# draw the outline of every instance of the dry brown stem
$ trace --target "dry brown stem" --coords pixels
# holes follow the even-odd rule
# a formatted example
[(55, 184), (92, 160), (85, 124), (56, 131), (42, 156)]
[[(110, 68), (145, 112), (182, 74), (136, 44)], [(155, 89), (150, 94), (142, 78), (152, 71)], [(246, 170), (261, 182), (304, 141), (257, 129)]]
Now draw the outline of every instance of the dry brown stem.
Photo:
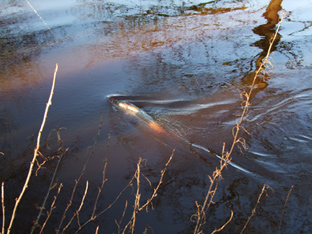
[[(85, 198), (88, 190), (88, 181), (86, 181), (86, 186), (84, 194), (81, 200), (79, 208), (75, 211), (67, 224), (63, 229), (61, 233), (64, 233), (71, 224), (75, 217), (77, 217), (77, 220), (79, 228), (81, 227), (79, 220), (79, 213), (83, 205), (84, 201)], [(67, 207), (69, 208), (72, 204), (73, 198), (73, 194), (74, 196), (78, 183), (81, 178), (80, 176), (79, 180), (76, 180), (76, 183), (74, 189), (72, 193), (72, 196), (70, 201)], [(62, 221), (64, 220), (66, 216), (64, 214), (63, 217)], [(60, 230), (59, 228), (58, 232)], [(65, 210), (66, 211), (69, 209)], [(61, 223), (62, 225), (62, 222)]]
[(93, 211), (91, 217), (91, 218), (95, 216), (95, 213), (97, 208), (97, 204), (101, 193), (104, 185), (107, 180), (105, 177), (106, 173), (107, 163), (106, 159), (105, 161), (102, 173), (102, 182), (98, 189), (99, 190), (97, 195), (93, 209)]
[(47, 211), (47, 217), (45, 221), (42, 226), (39, 234), (42, 234), (45, 227), (52, 213), (52, 212), (56, 207), (55, 208), (55, 203), (57, 199), (62, 187), (63, 187), (62, 183), (61, 183), (58, 189), (57, 193), (54, 197), (54, 199), (50, 207), (50, 209), (51, 210)]
[(164, 169), (161, 171), (161, 175), (158, 183), (152, 194), (142, 206), (140, 206), (141, 193), (140, 192), (140, 179), (141, 169), (140, 171), (142, 159), (140, 158), (137, 164), (137, 169), (134, 176), (136, 180), (137, 184), (137, 187), (135, 197), (135, 201), (134, 203), (132, 216), (129, 222), (127, 223), (122, 232), (124, 234), (127, 230), (129, 227), (129, 231), (133, 234), (135, 229), (136, 218), (137, 214), (145, 208), (147, 209), (148, 206), (156, 196), (161, 184), (162, 184), (164, 175), (168, 166), (172, 159), (175, 151), (175, 149), (174, 149), (169, 159), (165, 165)]
[(98, 234), (99, 228), (99, 226), (97, 226), (95, 233), (96, 234)]
[(225, 151), (225, 144), (223, 144), (222, 155), (220, 162), (220, 166), (213, 172), (212, 176), (213, 177), (209, 176), (210, 180), (210, 185), (205, 198), (203, 205), (199, 205), (196, 201), (197, 211), (191, 218), (195, 217), (196, 221), (196, 225), (194, 229), (194, 234), (202, 233), (201, 228), (205, 223), (206, 215), (206, 211), (213, 202), (214, 196), (217, 190), (218, 184), (222, 178), (222, 173), (223, 169), (227, 167), (227, 165), (231, 160), (231, 156), (235, 147), (239, 143), (244, 148), (246, 148), (245, 140), (239, 137), (239, 133), (241, 128), (248, 133), (245, 128), (241, 126), (248, 113), (248, 108), (249, 110), (251, 96), (253, 91), (256, 86), (256, 81), (263, 71), (265, 66), (272, 63), (269, 62), (269, 55), (270, 57), (272, 47), (277, 35), (282, 21), (284, 16), (284, 12), (273, 37), (270, 43), (266, 56), (255, 73), (252, 84), (250, 88), (249, 92), (244, 91), (240, 94), (244, 98), (241, 104), (242, 108), (242, 113), (238, 116), (241, 116), (232, 130), (233, 140), (229, 151)]
[(5, 211), (4, 196), (4, 182), (2, 182), (1, 187), (1, 195), (2, 211), (2, 217), (3, 215), (2, 220), (2, 233), (4, 234), (5, 232)]
[(134, 175), (129, 182), (118, 195), (113, 202), (108, 205), (105, 209), (101, 210), (98, 214), (94, 214), (91, 218), (86, 221), (79, 227), (75, 233), (75, 234), (79, 233), (80, 230), (84, 228), (87, 224), (93, 221), (100, 216), (110, 209), (119, 199), (124, 192), (125, 192), (127, 188), (131, 186), (133, 181), (134, 181), (135, 177), (135, 175)]
[(253, 210), (252, 211), (251, 215), (248, 218), (248, 219), (245, 224), (241, 232), (241, 234), (243, 233), (251, 219), (255, 214), (256, 213), (256, 209), (264, 192), (268, 193), (267, 192), (268, 187), (270, 189), (271, 189), (268, 185), (264, 184), (261, 192), (259, 196), (256, 204)]
[[(62, 225), (66, 217), (66, 214), (68, 210), (71, 206), (72, 205), (75, 193), (76, 193), (77, 187), (80, 181), (85, 173), (86, 168), (91, 157), (94, 153), (95, 148), (97, 144), (97, 142), (100, 136), (102, 124), (102, 116), (101, 114), (100, 121), (98, 132), (96, 138), (95, 138), (93, 146), (90, 147), (91, 151), (90, 151), (86, 161), (83, 166), (81, 173), (79, 177), (75, 182), (69, 202), (66, 207), (63, 214), (58, 228), (56, 231), (56, 233), (60, 233), (58, 232), (64, 233), (64, 232), (70, 225), (75, 217), (77, 216), (77, 220), (79, 217), (79, 215), (80, 209), (77, 214), (77, 211), (75, 211), (72, 217), (62, 231), (61, 232)], [(81, 226), (79, 222), (79, 229), (77, 230), (80, 230), (83, 225)], [(84, 199), (84, 195), (83, 197), (82, 199)], [(82, 201), (83, 204), (83, 200)]]
[(40, 145), (41, 135), (45, 125), (49, 108), (52, 104), (52, 99), (54, 92), (55, 82), (58, 68), (58, 64), (56, 64), (56, 68), (55, 68), (53, 81), (50, 94), (46, 107), (42, 123), (38, 134), (36, 147), (34, 151), (34, 155), (32, 161), (31, 161), (29, 170), (23, 187), (21, 192), (19, 196), (16, 200), (10, 222), (7, 232), (7, 234), (10, 234), (11, 229), (15, 218), (17, 209), (20, 202), (28, 186), (29, 181), (31, 177), (33, 170), (38, 154)]
[(278, 232), (279, 234), (281, 229), (283, 218), (284, 218), (284, 214), (285, 210), (288, 200), (293, 188), (294, 188), (294, 185), (292, 185), (289, 191), (286, 199), (284, 205), (283, 209), (282, 214), (281, 220), (279, 226)]
[[(35, 222), (32, 228), (31, 233), (32, 234), (36, 228), (39, 224), (40, 218), (44, 209), (45, 209), (46, 203), (49, 196), (50, 192), (55, 184), (55, 180), (56, 174), (58, 170), (60, 164), (64, 156), (68, 150), (68, 147), (65, 151), (64, 153), (63, 149), (62, 142), (60, 134), (60, 129), (58, 128), (56, 129), (58, 141), (59, 143), (59, 147), (58, 152), (59, 158), (53, 174), (48, 190), (40, 209), (39, 213)], [(48, 221), (47, 219), (46, 222)]]
[(232, 210), (231, 211), (231, 215), (229, 219), (223, 226), (218, 229), (216, 229), (211, 233), (213, 234), (219, 232), (224, 229), (226, 225), (230, 223), (232, 219), (234, 214)]
[(147, 207), (157, 195), (157, 190), (158, 192), (159, 188), (163, 181), (163, 178), (168, 166), (172, 159), (175, 152), (175, 149), (174, 149), (169, 159), (165, 165), (165, 167), (161, 172), (161, 176), (159, 182), (154, 190), (152, 195), (151, 196), (146, 202), (145, 204), (140, 207), (138, 211), (140, 211), (144, 209), (146, 207), (147, 209)]
[(118, 228), (118, 234), (120, 234), (122, 230), (121, 228), (121, 224), (123, 220), (127, 209), (128, 203), (128, 202), (126, 199), (125, 206), (125, 207), (121, 218), (119, 222), (118, 223), (116, 219), (115, 222)]

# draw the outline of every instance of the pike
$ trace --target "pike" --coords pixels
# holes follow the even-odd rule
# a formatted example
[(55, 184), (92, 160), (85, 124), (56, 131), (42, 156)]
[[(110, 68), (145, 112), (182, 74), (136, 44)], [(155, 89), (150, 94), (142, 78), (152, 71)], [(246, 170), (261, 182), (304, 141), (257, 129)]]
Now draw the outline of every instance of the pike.
[(144, 111), (141, 109), (130, 103), (120, 101), (113, 97), (110, 97), (109, 100), (110, 103), (119, 109), (122, 110), (125, 114), (133, 116), (146, 123), (149, 127), (149, 128), (158, 133), (166, 133), (166, 132), (161, 125), (160, 125), (149, 115)]

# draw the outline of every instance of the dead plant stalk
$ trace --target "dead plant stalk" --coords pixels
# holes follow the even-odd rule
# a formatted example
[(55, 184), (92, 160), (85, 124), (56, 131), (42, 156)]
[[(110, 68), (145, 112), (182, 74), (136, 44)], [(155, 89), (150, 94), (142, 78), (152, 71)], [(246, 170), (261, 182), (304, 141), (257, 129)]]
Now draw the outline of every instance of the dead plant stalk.
[(199, 205), (196, 201), (197, 208), (197, 212), (194, 216), (196, 217), (196, 225), (194, 230), (194, 234), (202, 233), (201, 229), (202, 225), (204, 225), (206, 217), (206, 211), (213, 202), (213, 198), (217, 190), (218, 183), (222, 178), (222, 174), (221, 174), (223, 170), (231, 160), (231, 156), (235, 146), (239, 143), (245, 148), (246, 148), (245, 144), (245, 140), (243, 138), (239, 138), (239, 133), (241, 128), (248, 133), (241, 125), (243, 123), (244, 119), (247, 115), (250, 104), (250, 99), (253, 91), (256, 86), (256, 80), (260, 75), (264, 68), (269, 62), (268, 60), (270, 55), (273, 44), (275, 40), (284, 16), (284, 12), (273, 37), (270, 43), (268, 51), (266, 56), (264, 60), (256, 71), (249, 92), (243, 92), (242, 96), (246, 99), (242, 101), (242, 112), (240, 116), (239, 121), (237, 121), (236, 125), (233, 129), (233, 140), (229, 151), (225, 151), (225, 143), (223, 143), (222, 155), (222, 159), (220, 161), (220, 167), (213, 172), (212, 176), (213, 177), (209, 176), (210, 180), (210, 185), (204, 201), (203, 205)]
[[(157, 195), (157, 193), (163, 181), (163, 178), (168, 166), (172, 159), (175, 151), (175, 149), (174, 149), (169, 159), (165, 165), (164, 169), (161, 171), (161, 175), (158, 183), (152, 194), (142, 206), (140, 206), (141, 193), (140, 192), (140, 185), (141, 165), (142, 159), (140, 158), (137, 164), (137, 169), (135, 173), (134, 178), (136, 178), (137, 183), (137, 187), (136, 191), (133, 211), (132, 216), (130, 220), (123, 229), (123, 230), (122, 234), (126, 233), (127, 229), (130, 228), (129, 232), (134, 233), (137, 214), (145, 208), (147, 209), (148, 206)], [(119, 230), (120, 230), (120, 225), (117, 225)]]
[(5, 211), (4, 196), (4, 182), (2, 182), (1, 189), (1, 194), (2, 210), (2, 216), (3, 214), (2, 221), (2, 233), (4, 234), (5, 230)]
[[(64, 221), (65, 220), (68, 209), (72, 206), (75, 194), (79, 183), (85, 173), (88, 164), (91, 157), (94, 153), (98, 140), (100, 136), (102, 125), (102, 120), (103, 122), (102, 115), (101, 114), (100, 121), (98, 131), (94, 141), (94, 144), (87, 149), (92, 149), (89, 152), (87, 159), (83, 166), (80, 174), (78, 179), (76, 181), (75, 179), (75, 184), (72, 190), (71, 196), (67, 205), (63, 213), (62, 218), (56, 231), (57, 234), (60, 233), (64, 233), (66, 229), (70, 226), (75, 217), (77, 217), (78, 226), (79, 226), (78, 230), (80, 230), (84, 225), (83, 223), (81, 226), (79, 219), (79, 213), (82, 207), (88, 188), (88, 182), (87, 180), (85, 192), (81, 200), (81, 204), (78, 210), (75, 211), (69, 221), (65, 226), (63, 229), (61, 229)], [(105, 180), (102, 184), (104, 185)]]
[(61, 183), (58, 189), (57, 193), (54, 197), (54, 199), (50, 207), (50, 211), (47, 211), (47, 216), (45, 221), (42, 226), (39, 234), (42, 234), (45, 227), (52, 213), (52, 212), (56, 207), (55, 208), (55, 203), (57, 199), (62, 187), (63, 187), (63, 184)]
[(255, 215), (257, 207), (260, 202), (260, 200), (264, 192), (267, 192), (265, 191), (269, 188), (271, 189), (268, 185), (264, 184), (261, 192), (259, 196), (258, 197), (257, 202), (253, 210), (252, 211), (251, 215), (249, 216), (240, 234), (242, 234), (246, 228), (252, 217)]
[(40, 129), (38, 133), (37, 142), (36, 149), (35, 147), (33, 158), (30, 164), (30, 166), (24, 185), (21, 192), (19, 196), (16, 200), (10, 222), (7, 232), (7, 234), (10, 234), (11, 229), (15, 218), (17, 209), (20, 202), (27, 188), (32, 174), (36, 159), (38, 155), (40, 145), (41, 135), (45, 125), (49, 108), (52, 104), (52, 99), (54, 92), (55, 82), (58, 69), (58, 65), (57, 63), (55, 69), (54, 74), (53, 81), (50, 94), (46, 107), (42, 123)]
[[(68, 147), (65, 151), (64, 153), (63, 149), (62, 142), (60, 134), (60, 130), (58, 127), (56, 130), (59, 144), (59, 148), (58, 152), (59, 158), (53, 174), (48, 190), (40, 209), (39, 213), (35, 222), (33, 226), (30, 234), (32, 234), (36, 228), (39, 224), (39, 221), (44, 209), (45, 209), (46, 203), (47, 201), (51, 190), (54, 185), (55, 178), (60, 164), (64, 156), (68, 150)], [(47, 222), (48, 220), (44, 221)], [(50, 213), (49, 216), (51, 215)], [(60, 189), (59, 190), (60, 192)], [(51, 211), (52, 213), (52, 210)]]

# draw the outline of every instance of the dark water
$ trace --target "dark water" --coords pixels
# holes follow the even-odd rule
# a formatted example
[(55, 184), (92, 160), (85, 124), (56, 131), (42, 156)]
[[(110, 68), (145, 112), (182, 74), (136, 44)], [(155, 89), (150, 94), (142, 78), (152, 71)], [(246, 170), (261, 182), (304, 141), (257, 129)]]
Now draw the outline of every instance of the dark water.
[[(245, 127), (251, 135), (241, 132), (248, 146), (247, 150), (235, 149), (231, 165), (225, 170), (212, 206), (208, 210), (204, 233), (209, 233), (225, 224), (233, 210), (234, 218), (221, 233), (240, 233), (256, 202), (264, 183), (272, 188), (261, 200), (256, 213), (248, 225), (245, 233), (277, 233), (281, 224), (281, 233), (312, 233), (312, 195), (312, 148), (312, 110), (312, 86), (311, 1), (274, 0), (270, 1), (128, 1), (103, 2), (99, 1), (30, 1), (45, 22), (46, 26), (25, 1), (9, 1), (3, 0), (0, 11), (0, 69), (0, 151), (1, 179), (5, 184), (6, 228), (9, 222), (15, 199), (20, 192), (26, 176), (50, 90), (55, 63), (59, 63), (55, 92), (42, 138), (41, 151), (47, 158), (57, 155), (58, 145), (55, 133), (50, 131), (60, 126), (63, 147), (68, 149), (57, 174), (57, 181), (64, 186), (56, 203), (56, 207), (45, 229), (46, 233), (53, 233), (58, 226), (71, 194), (72, 189), (90, 152), (89, 146), (93, 145), (102, 117), (101, 134), (67, 215), (68, 219), (78, 209), (85, 187), (85, 181), (89, 180), (89, 188), (80, 217), (81, 224), (90, 217), (102, 176), (104, 161), (107, 160), (106, 182), (98, 204), (98, 211), (105, 209), (127, 184), (133, 175), (140, 157), (146, 159), (141, 170), (155, 187), (166, 162), (175, 147), (176, 153), (166, 172), (163, 183), (148, 213), (141, 211), (137, 217), (135, 233), (142, 233), (147, 226), (151, 227), (147, 233), (192, 233), (195, 225), (190, 219), (196, 212), (195, 200), (202, 204), (210, 182), (208, 177), (218, 165), (224, 141), (228, 149), (232, 141), (232, 129), (241, 110), (240, 93), (250, 87), (252, 75), (265, 55), (281, 14), (285, 9), (285, 16), (271, 55), (272, 68), (267, 69), (270, 78), (264, 86), (255, 90)], [(18, 210), (12, 233), (29, 233), (48, 188), (56, 163), (55, 157), (33, 177)], [(100, 233), (119, 233), (115, 221), (121, 220), (126, 199), (129, 203), (122, 227), (130, 220), (136, 188), (134, 183), (133, 189), (128, 188), (113, 207), (83, 229), (81, 233), (93, 233), (98, 225)], [(132, 103), (151, 115), (168, 133), (157, 134), (133, 117), (124, 114), (112, 106), (106, 98), (109, 94)], [(141, 181), (142, 205), (154, 190), (142, 176)], [(76, 219), (66, 232), (73, 233), (78, 229)], [(48, 210), (56, 192), (54, 188), (48, 200)], [(293, 189), (284, 210), (285, 200), (292, 185)], [(41, 225), (47, 215), (44, 210)], [(69, 223), (66, 219), (62, 227)]]

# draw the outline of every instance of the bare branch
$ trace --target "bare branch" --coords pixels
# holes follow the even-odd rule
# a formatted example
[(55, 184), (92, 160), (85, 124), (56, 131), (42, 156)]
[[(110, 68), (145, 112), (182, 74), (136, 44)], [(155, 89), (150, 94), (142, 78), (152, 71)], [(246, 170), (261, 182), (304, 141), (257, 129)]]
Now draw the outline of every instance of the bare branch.
[(52, 212), (55, 208), (55, 203), (57, 199), (62, 187), (63, 187), (62, 183), (61, 183), (58, 189), (56, 196), (54, 196), (54, 199), (50, 207), (50, 211), (47, 212), (47, 217), (45, 221), (42, 226), (39, 234), (41, 234), (43, 231), (52, 213)]
[(294, 185), (292, 185), (289, 191), (286, 199), (284, 205), (283, 209), (282, 214), (281, 220), (279, 226), (278, 233), (280, 233), (281, 228), (284, 215), (285, 210), (288, 200), (293, 188), (294, 188)]
[(2, 182), (1, 189), (1, 195), (2, 211), (2, 217), (3, 215), (2, 220), (2, 233), (4, 234), (5, 232), (5, 211), (4, 196), (4, 182)]
[[(240, 94), (243, 99), (241, 104), (242, 108), (242, 112), (239, 116), (241, 117), (236, 121), (236, 126), (233, 127), (232, 131), (233, 139), (232, 144), (229, 151), (225, 152), (224, 145), (223, 143), (222, 158), (220, 163), (220, 167), (215, 170), (213, 173), (212, 179), (210, 176), (210, 181), (211, 183), (208, 189), (204, 202), (202, 206), (196, 204), (197, 208), (197, 213), (191, 217), (196, 217), (197, 221), (196, 220), (196, 225), (194, 230), (194, 234), (198, 234), (201, 233), (201, 228), (205, 221), (206, 216), (205, 213), (208, 208), (213, 201), (213, 198), (216, 192), (217, 188), (219, 182), (222, 178), (221, 172), (227, 165), (231, 160), (231, 156), (235, 147), (239, 142), (245, 149), (246, 145), (244, 138), (239, 138), (239, 131), (244, 120), (248, 112), (249, 106), (251, 105), (250, 101), (252, 92), (256, 86), (256, 81), (263, 71), (265, 66), (268, 64), (271, 65), (269, 58), (273, 44), (275, 40), (279, 30), (282, 20), (283, 22), (284, 12), (273, 37), (271, 41), (266, 56), (264, 60), (259, 67), (255, 72), (252, 84), (250, 88), (249, 92), (244, 91)], [(248, 133), (244, 128), (242, 129)]]
[(226, 225), (228, 225), (231, 221), (232, 219), (234, 214), (232, 210), (231, 211), (231, 215), (229, 219), (221, 228), (215, 230), (210, 234), (213, 234), (217, 232), (219, 232), (224, 229)]
[(50, 193), (55, 184), (55, 180), (56, 174), (58, 170), (60, 164), (62, 160), (64, 155), (65, 155), (68, 150), (67, 148), (64, 153), (63, 151), (62, 142), (60, 134), (60, 130), (59, 128), (55, 131), (57, 131), (57, 136), (59, 144), (59, 148), (58, 153), (60, 156), (59, 158), (53, 174), (48, 190), (40, 209), (39, 213), (35, 222), (32, 228), (31, 233), (32, 234), (34, 231), (36, 227), (39, 223), (39, 221), (43, 211), (44, 208), (45, 210), (45, 206)]
[(46, 105), (46, 107), (42, 123), (38, 134), (36, 147), (34, 151), (34, 155), (32, 161), (31, 161), (29, 170), (23, 187), (21, 192), (19, 196), (16, 200), (10, 222), (7, 232), (7, 234), (10, 234), (11, 229), (15, 218), (17, 209), (20, 202), (28, 186), (29, 181), (31, 176), (36, 159), (37, 158), (40, 145), (41, 135), (45, 125), (49, 108), (52, 104), (52, 99), (54, 92), (55, 82), (58, 69), (58, 64), (56, 64), (56, 68), (55, 68), (53, 81), (51, 89), (50, 96)]
[(255, 214), (256, 213), (256, 209), (264, 192), (266, 192), (267, 189), (270, 188), (268, 185), (264, 184), (261, 192), (259, 196), (256, 204), (253, 210), (252, 211), (251, 215), (248, 218), (248, 219), (245, 224), (241, 232), (241, 234), (243, 233), (251, 219)]

